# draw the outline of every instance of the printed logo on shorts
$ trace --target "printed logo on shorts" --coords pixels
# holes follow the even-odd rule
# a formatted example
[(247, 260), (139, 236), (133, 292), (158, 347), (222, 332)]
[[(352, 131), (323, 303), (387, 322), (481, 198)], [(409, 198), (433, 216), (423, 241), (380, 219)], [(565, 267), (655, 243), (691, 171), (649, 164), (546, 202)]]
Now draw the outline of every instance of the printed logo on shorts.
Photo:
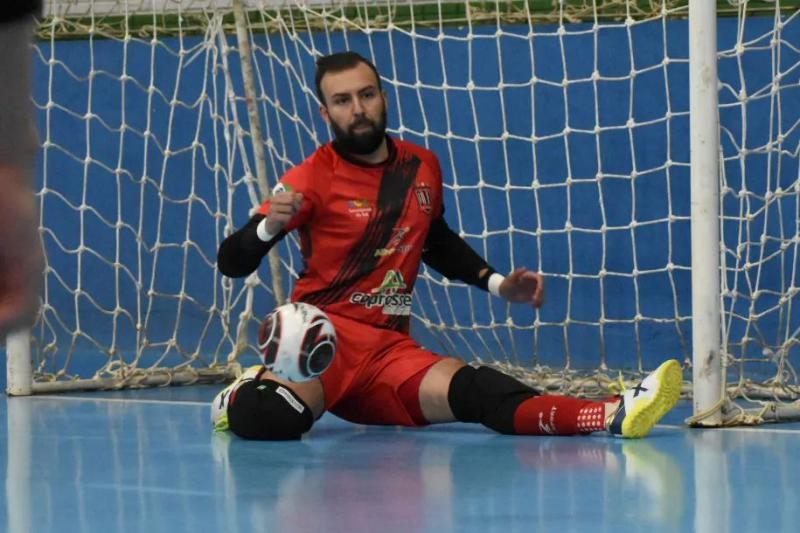
[(348, 212), (353, 216), (357, 218), (367, 218), (371, 215), (373, 208), (369, 201), (366, 199), (358, 199), (354, 200), (350, 200), (347, 202), (348, 208)]
[(422, 212), (426, 214), (431, 214), (432, 210), (432, 196), (431, 187), (424, 182), (414, 187), (414, 190), (419, 207)]
[(401, 292), (407, 288), (401, 272), (396, 270), (389, 270), (386, 274), (383, 281), (378, 287), (371, 289), (369, 293), (361, 292), (352, 293), (350, 297), (350, 303), (363, 306), (369, 309), (377, 306), (382, 308), (382, 313), (386, 315), (397, 315), (406, 316), (410, 315), (412, 300), (412, 294)]

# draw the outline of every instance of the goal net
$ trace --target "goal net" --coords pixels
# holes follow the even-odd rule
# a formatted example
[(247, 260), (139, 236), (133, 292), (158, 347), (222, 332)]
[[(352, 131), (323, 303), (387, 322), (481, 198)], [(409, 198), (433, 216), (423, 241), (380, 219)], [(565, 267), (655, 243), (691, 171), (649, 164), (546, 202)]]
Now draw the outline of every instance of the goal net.
[[(254, 331), (261, 319), (288, 293), (303, 265), (293, 238), (280, 245), (275, 262), (244, 281), (223, 278), (215, 268), (216, 247), (259, 205), (276, 179), (332, 138), (319, 114), (313, 79), (316, 57), (350, 48), (375, 62), (389, 99), (389, 133), (433, 149), (442, 160), (448, 223), (501, 272), (525, 265), (547, 276), (547, 302), (540, 310), (510, 305), (423, 268), (415, 292), (412, 333), (431, 349), (500, 367), (551, 391), (593, 395), (615, 390), (671, 356), (684, 361), (688, 380), (693, 359), (690, 162), (690, 41), (687, 1), (543, 0), (504, 2), (279, 2), (263, 0), (73, 0), (48, 3), (34, 50), (36, 103), (42, 146), (37, 184), (47, 265), (42, 310), (32, 336), (35, 390), (132, 386), (227, 378), (255, 358)], [(719, 122), (718, 242), (707, 243), (721, 259), (718, 301), (723, 312), (717, 330), (727, 398), (745, 397), (776, 412), (797, 399), (798, 293), (800, 100), (800, 1), (718, 2), (718, 109), (707, 116)]]

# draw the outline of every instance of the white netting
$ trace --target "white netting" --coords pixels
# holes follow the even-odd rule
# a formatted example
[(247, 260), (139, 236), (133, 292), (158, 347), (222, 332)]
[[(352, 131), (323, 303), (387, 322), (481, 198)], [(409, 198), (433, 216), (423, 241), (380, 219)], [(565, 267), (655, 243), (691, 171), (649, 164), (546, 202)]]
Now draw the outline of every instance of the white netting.
[[(376, 62), (390, 100), (389, 122), (392, 133), (437, 151), (444, 170), (448, 221), (500, 271), (523, 265), (542, 271), (548, 278), (547, 305), (540, 311), (511, 307), (424, 268), (417, 287), (413, 329), (417, 338), (438, 351), (491, 362), (561, 390), (590, 391), (670, 357), (690, 360), (688, 40), (685, 2), (433, 2), (411, 7), (405, 2), (280, 5), (247, 1), (249, 37), (268, 179), (273, 181), (331, 137), (319, 114), (313, 79), (315, 57), (349, 47)], [(40, 372), (73, 374), (64, 358), (74, 352), (133, 374), (145, 366), (220, 366), (230, 354), (251, 353), (246, 335), (273, 304), (267, 268), (246, 283), (223, 280), (213, 268), (217, 244), (260, 203), (241, 68), (229, 2), (128, 1), (62, 4), (52, 12), (80, 17), (51, 16), (43, 24), (37, 50), (37, 93), (43, 144), (42, 221), (49, 263), (44, 311), (39, 328), (43, 350)], [(799, 74), (797, 2), (752, 2), (719, 17), (720, 57), (725, 265), (725, 332), (731, 368), (747, 368), (732, 379), (783, 377), (782, 385), (797, 385), (791, 368), (798, 318), (791, 310), (796, 292)], [(281, 247), (287, 280), (302, 269), (295, 243)]]
[(800, 154), (800, 12), (796, 3), (782, 14), (779, 10), (781, 2), (774, 2), (774, 9), (762, 18), (750, 15), (742, 4), (736, 18), (720, 20), (721, 47), (719, 52), (721, 149), (722, 155), (721, 205), (724, 276), (722, 280), (724, 351), (729, 357), (728, 383), (737, 387), (737, 392), (764, 391), (756, 385), (761, 382), (769, 386), (768, 395), (796, 399), (800, 390), (796, 371), (798, 339), (800, 335), (800, 314), (796, 308), (800, 274), (798, 267), (800, 184), (798, 165)]

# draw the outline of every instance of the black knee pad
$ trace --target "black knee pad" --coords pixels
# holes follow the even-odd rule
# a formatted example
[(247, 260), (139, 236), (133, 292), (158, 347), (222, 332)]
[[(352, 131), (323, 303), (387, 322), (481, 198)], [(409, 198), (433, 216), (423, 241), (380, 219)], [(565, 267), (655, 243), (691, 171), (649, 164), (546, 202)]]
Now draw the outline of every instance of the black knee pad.
[(227, 410), (229, 426), (233, 433), (242, 438), (257, 440), (295, 440), (311, 428), (314, 420), (311, 410), (302, 399), (288, 388), (273, 380), (255, 380), (246, 382), (237, 388)]
[(538, 394), (534, 389), (509, 376), (490, 367), (483, 366), (476, 368), (467, 366), (458, 370), (453, 377), (448, 392), (448, 401), (454, 415), (459, 421), (481, 423), (496, 431), (509, 434), (514, 433), (513, 420), (516, 409), (523, 401)]

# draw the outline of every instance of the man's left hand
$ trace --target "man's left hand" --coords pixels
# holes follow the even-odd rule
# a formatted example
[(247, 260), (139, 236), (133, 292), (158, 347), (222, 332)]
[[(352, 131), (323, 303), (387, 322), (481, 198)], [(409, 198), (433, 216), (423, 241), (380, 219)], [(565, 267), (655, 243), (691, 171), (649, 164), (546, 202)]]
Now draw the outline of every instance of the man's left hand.
[(531, 271), (523, 267), (524, 268), (518, 268), (505, 277), (499, 288), (500, 295), (510, 302), (517, 303), (529, 303), (538, 308), (543, 304), (544, 298), (544, 277), (539, 273)]

